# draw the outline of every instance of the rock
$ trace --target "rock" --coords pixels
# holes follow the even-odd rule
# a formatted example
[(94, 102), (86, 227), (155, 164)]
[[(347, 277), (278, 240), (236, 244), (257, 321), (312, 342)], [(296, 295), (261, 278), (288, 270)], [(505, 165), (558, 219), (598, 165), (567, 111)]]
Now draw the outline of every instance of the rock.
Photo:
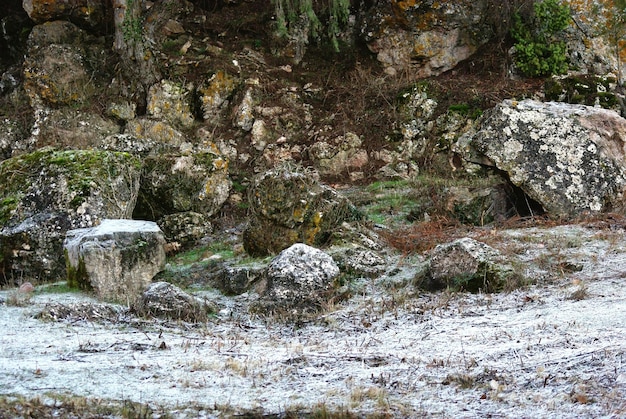
[(369, 249), (359, 246), (351, 246), (333, 250), (331, 254), (342, 272), (355, 276), (374, 278), (385, 272), (387, 266), (385, 259), (375, 252)]
[(191, 155), (180, 155), (166, 154), (151, 156), (144, 160), (144, 175), (142, 179), (139, 197), (133, 218), (157, 220), (166, 215), (175, 213), (193, 211), (209, 217), (217, 212), (228, 198), (232, 182), (228, 175), (228, 163), (216, 149), (212, 152), (195, 153)]
[(279, 252), (297, 242), (309, 244), (320, 244), (326, 241), (335, 228), (344, 221), (358, 219), (358, 211), (346, 198), (341, 196), (334, 190), (317, 182), (310, 174), (293, 170), (285, 165), (263, 173), (254, 180), (249, 197), (251, 211), (250, 222), (243, 235), (244, 247), (249, 254), (260, 256)]
[(198, 323), (207, 321), (209, 315), (218, 310), (206, 301), (203, 301), (185, 292), (176, 286), (166, 282), (157, 282), (149, 285), (138, 300), (132, 306), (133, 311), (141, 316), (149, 316), (173, 320), (180, 320), (190, 322)]
[(624, 208), (623, 195), (626, 184), (624, 140), (626, 136), (626, 121), (613, 111), (597, 108), (553, 102), (545, 103), (529, 100), (520, 102), (507, 100), (484, 114), (476, 133), (463, 136), (456, 146), (469, 162), (492, 165), (506, 173), (511, 182), (519, 187), (549, 213), (559, 216), (575, 216), (585, 213), (597, 213), (605, 211), (618, 211)]
[(337, 176), (356, 171), (362, 171), (369, 161), (367, 151), (362, 148), (362, 140), (355, 133), (349, 132), (344, 135), (337, 137), (329, 142), (319, 141), (312, 145), (309, 149), (309, 157), (313, 160), (321, 175)]
[(491, 292), (507, 287), (507, 281), (514, 281), (516, 277), (511, 267), (505, 264), (501, 255), (497, 250), (483, 243), (470, 238), (462, 238), (449, 243), (438, 245), (431, 253), (428, 283), (424, 284), (428, 288), (439, 289), (437, 288), (451, 287), (457, 289), (463, 289), (474, 292), (480, 291)]
[(151, 86), (148, 92), (147, 105), (147, 111), (149, 116), (156, 119), (162, 119), (175, 126), (183, 128), (188, 128), (192, 126), (194, 122), (194, 118), (191, 109), (191, 92), (184, 87), (176, 83), (166, 80), (161, 80), (161, 82)]
[(222, 71), (218, 71), (203, 85), (198, 90), (204, 119), (213, 123), (217, 123), (222, 114), (227, 108), (230, 100), (237, 86), (237, 79)]
[(176, 242), (184, 246), (192, 245), (207, 235), (211, 233), (213, 229), (210, 221), (207, 216), (196, 212), (185, 212), (170, 214), (161, 217), (157, 222), (159, 226), (163, 231), (168, 242)]
[(89, 27), (102, 29), (113, 26), (112, 17), (108, 11), (107, 3), (100, 0), (23, 0), (22, 4), (24, 9), (35, 23), (41, 23), (58, 20), (69, 20), (78, 22)]
[(437, 75), (453, 68), (458, 63), (471, 56), (478, 48), (489, 40), (493, 33), (492, 29), (486, 22), (484, 18), (488, 12), (488, 2), (484, 0), (474, 1), (466, 0), (451, 2), (429, 0), (419, 2), (411, 1), (395, 2), (375, 1), (370, 9), (365, 11), (366, 20), (359, 29), (370, 50), (377, 55), (377, 59), (386, 67), (386, 73), (394, 75), (403, 71), (410, 71), (412, 75), (421, 78)]
[(67, 107), (63, 107), (58, 109), (40, 108), (35, 112), (35, 120), (29, 146), (32, 149), (51, 145), (58, 148), (75, 149), (89, 149), (97, 146), (108, 136), (120, 134), (120, 126), (113, 121), (92, 113), (76, 110)]
[(240, 295), (247, 291), (253, 283), (262, 278), (266, 267), (250, 266), (225, 266), (215, 275), (214, 284), (216, 288), (226, 295)]
[(69, 22), (55, 21), (36, 26), (32, 30), (28, 40), (28, 51), (24, 63), (23, 73), (24, 77), (24, 87), (30, 98), (32, 107), (68, 105), (80, 105), (88, 102), (109, 77), (104, 73), (106, 58), (105, 46), (102, 41), (89, 35)]
[(235, 125), (244, 131), (251, 131), (255, 120), (253, 111), (255, 102), (252, 92), (252, 90), (250, 87), (245, 93), (243, 98), (237, 110), (235, 118)]
[(35, 152), (11, 158), (0, 163), (0, 269), (7, 278), (15, 277), (36, 278), (43, 281), (60, 279), (65, 273), (65, 265), (62, 259), (62, 244), (66, 230), (96, 225), (102, 218), (130, 218), (137, 199), (141, 162), (130, 154), (101, 151), (58, 151), (51, 148), (44, 148)]
[(63, 245), (66, 256), (68, 286), (92, 289), (100, 299), (130, 302), (134, 301), (148, 285), (156, 274), (164, 268), (165, 262), (164, 237), (156, 223), (147, 221), (105, 219), (96, 227), (77, 229), (68, 231)]
[(613, 77), (579, 74), (581, 75), (554, 76), (546, 81), (544, 85), (544, 89), (546, 100), (593, 106), (600, 106), (606, 109), (612, 109), (619, 112), (620, 108), (616, 95), (614, 92), (617, 80)]
[(333, 286), (333, 281), (340, 273), (338, 266), (329, 255), (319, 250), (301, 243), (297, 243), (284, 250), (270, 262), (264, 276), (265, 288), (262, 292), (260, 303), (264, 309), (273, 312), (302, 314), (319, 310), (324, 302), (328, 301), (332, 294)]
[(129, 135), (135, 138), (156, 144), (153, 148), (177, 148), (187, 140), (184, 134), (174, 128), (166, 122), (147, 118), (137, 118), (128, 122), (126, 127), (125, 134)]

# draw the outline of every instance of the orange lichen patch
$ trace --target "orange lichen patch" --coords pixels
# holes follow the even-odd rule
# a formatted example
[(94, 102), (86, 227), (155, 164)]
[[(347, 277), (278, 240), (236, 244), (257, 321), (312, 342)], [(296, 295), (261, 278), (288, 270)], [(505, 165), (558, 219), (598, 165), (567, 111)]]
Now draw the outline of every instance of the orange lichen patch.
[(417, 2), (416, 0), (407, 0), (403, 1), (395, 2), (400, 9), (405, 10), (416, 6)]
[(227, 170), (228, 168), (228, 161), (220, 157), (221, 158), (216, 158), (213, 162), (213, 168), (216, 170)]
[(220, 106), (236, 87), (236, 79), (225, 72), (220, 70), (213, 75), (209, 81), (207, 86), (200, 89), (202, 96), (202, 102), (203, 106), (216, 107)]

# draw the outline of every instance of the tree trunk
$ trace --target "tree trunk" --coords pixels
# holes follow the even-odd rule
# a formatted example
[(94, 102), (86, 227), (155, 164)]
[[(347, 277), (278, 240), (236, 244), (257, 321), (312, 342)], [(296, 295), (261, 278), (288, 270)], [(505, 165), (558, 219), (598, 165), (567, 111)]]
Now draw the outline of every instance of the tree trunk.
[(143, 0), (113, 0), (115, 35), (113, 48), (120, 55), (122, 73), (129, 85), (130, 94), (140, 108), (144, 107), (148, 88), (161, 79), (154, 54), (150, 46), (150, 42), (145, 35), (143, 8)]

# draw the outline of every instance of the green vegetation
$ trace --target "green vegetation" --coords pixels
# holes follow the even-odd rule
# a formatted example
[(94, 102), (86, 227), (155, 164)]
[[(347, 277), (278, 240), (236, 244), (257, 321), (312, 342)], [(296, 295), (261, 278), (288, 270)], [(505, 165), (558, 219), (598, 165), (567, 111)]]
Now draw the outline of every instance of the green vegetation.
[(67, 250), (65, 250), (65, 258), (67, 270), (67, 284), (69, 288), (79, 289), (84, 290), (91, 290), (91, 285), (88, 278), (84, 260), (81, 258), (77, 267), (72, 266), (69, 261), (69, 256)]
[(557, 0), (544, 0), (534, 4), (534, 16), (525, 20), (518, 14), (514, 15), (515, 22), (511, 34), (515, 41), (516, 53), (515, 58), (517, 67), (527, 76), (538, 77), (565, 73), (568, 68), (565, 42), (557, 40), (557, 35), (567, 27), (571, 19), (569, 7), (560, 4)]
[(480, 108), (470, 105), (466, 103), (460, 103), (458, 104), (453, 104), (449, 106), (448, 110), (453, 113), (457, 113), (463, 116), (466, 116), (472, 119), (476, 119), (481, 116), (483, 112)]
[[(339, 42), (338, 37), (342, 27), (346, 25), (349, 16), (350, 0), (329, 0), (325, 1), (317, 0), (272, 0), (275, 6), (277, 25), (277, 29), (279, 36), (285, 37), (289, 33), (289, 29), (300, 23), (303, 19), (308, 22), (309, 32), (309, 36), (315, 39), (319, 38), (324, 26), (326, 26), (326, 35), (335, 51), (339, 51)], [(319, 16), (325, 17), (323, 24)]]
[(129, 43), (139, 43), (143, 38), (143, 19), (140, 17), (133, 17), (132, 12), (135, 7), (135, 0), (128, 0), (126, 6), (127, 14), (124, 19), (122, 27), (122, 31), (124, 40)]

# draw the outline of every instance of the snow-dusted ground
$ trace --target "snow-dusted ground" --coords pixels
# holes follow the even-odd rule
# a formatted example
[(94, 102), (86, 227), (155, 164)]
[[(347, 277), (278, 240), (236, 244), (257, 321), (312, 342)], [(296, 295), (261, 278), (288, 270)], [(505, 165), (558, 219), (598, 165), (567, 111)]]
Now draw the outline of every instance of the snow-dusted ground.
[[(410, 285), (393, 289), (384, 283), (410, 283), (411, 259), (402, 259), (394, 277), (368, 281), (359, 294), (320, 315), (318, 319), (297, 326), (249, 316), (245, 309), (248, 297), (226, 298), (207, 293), (225, 307), (217, 318), (202, 327), (133, 319), (125, 314), (117, 321), (78, 320), (44, 321), (32, 317), (50, 303), (96, 302), (82, 295), (37, 293), (26, 307), (0, 306), (0, 394), (34, 396), (51, 399), (64, 394), (111, 400), (131, 400), (165, 408), (175, 417), (212, 417), (256, 409), (257, 413), (309, 412), (322, 405), (331, 410), (345, 409), (357, 414), (384, 413), (397, 417), (541, 417), (545, 418), (626, 417), (626, 246), (623, 229), (564, 226), (548, 229), (536, 228), (484, 233), (481, 239), (519, 258), (518, 266), (539, 283), (531, 287), (504, 294), (415, 293)], [(567, 298), (583, 286), (588, 294), (581, 300)], [(6, 300), (13, 290), (0, 292)]]

